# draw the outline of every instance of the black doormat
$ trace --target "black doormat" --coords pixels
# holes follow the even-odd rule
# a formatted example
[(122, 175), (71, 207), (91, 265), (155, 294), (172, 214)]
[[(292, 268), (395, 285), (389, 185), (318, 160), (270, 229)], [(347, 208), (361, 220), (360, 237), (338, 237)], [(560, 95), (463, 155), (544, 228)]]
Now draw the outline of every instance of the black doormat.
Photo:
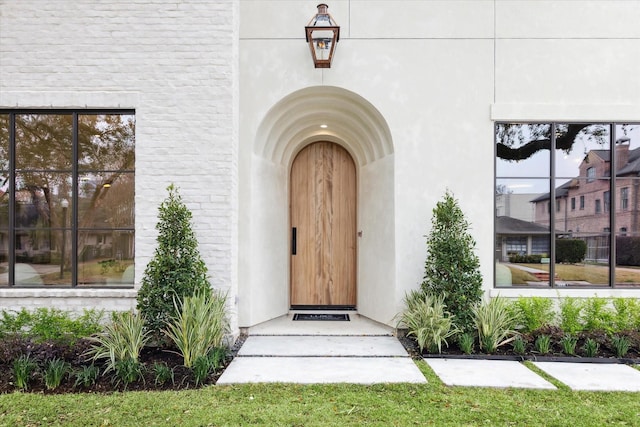
[(346, 321), (350, 321), (348, 314), (337, 314), (311, 313), (295, 313), (293, 319), (295, 321)]

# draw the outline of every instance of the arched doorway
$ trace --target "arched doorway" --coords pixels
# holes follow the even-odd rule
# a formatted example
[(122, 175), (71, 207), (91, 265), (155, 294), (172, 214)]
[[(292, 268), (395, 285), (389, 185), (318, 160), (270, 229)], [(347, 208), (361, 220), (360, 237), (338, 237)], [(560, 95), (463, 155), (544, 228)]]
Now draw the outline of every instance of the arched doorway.
[(290, 214), (291, 172), (296, 156), (308, 146), (320, 142), (331, 142), (347, 151), (355, 165), (356, 196), (354, 202), (357, 228), (355, 264), (357, 282), (355, 295), (358, 314), (383, 323), (391, 324), (402, 296), (396, 285), (395, 222), (395, 159), (393, 142), (389, 128), (383, 116), (371, 103), (359, 95), (346, 89), (328, 86), (315, 86), (298, 90), (285, 96), (270, 107), (254, 130), (247, 130), (248, 139), (241, 144), (251, 143), (251, 150), (240, 149), (239, 213), (238, 235), (239, 243), (238, 270), (239, 280), (238, 315), (240, 326), (251, 326), (286, 314), (291, 308), (291, 219)]
[(291, 168), (290, 183), (291, 258), (290, 303), (292, 308), (320, 307), (325, 308), (356, 308), (356, 246), (357, 242), (356, 219), (357, 200), (355, 163), (348, 152), (337, 144), (330, 142), (316, 142), (305, 147), (297, 154)]

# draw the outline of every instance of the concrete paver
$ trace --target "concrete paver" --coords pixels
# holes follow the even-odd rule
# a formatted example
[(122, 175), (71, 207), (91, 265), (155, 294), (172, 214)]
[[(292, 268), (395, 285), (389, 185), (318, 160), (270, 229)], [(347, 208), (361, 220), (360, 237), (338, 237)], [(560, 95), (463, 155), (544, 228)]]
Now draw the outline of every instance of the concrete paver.
[[(237, 355), (219, 379), (218, 384), (269, 382), (274, 383), (349, 383), (362, 384), (406, 382), (411, 383), (427, 383), (426, 379), (399, 341), (393, 336), (391, 328), (372, 321), (354, 312), (349, 312), (351, 322), (293, 321), (293, 313), (250, 328), (249, 335)], [(430, 358), (425, 361), (445, 385), (478, 387), (554, 389), (556, 387), (518, 361)], [(625, 365), (557, 362), (533, 362), (536, 366), (574, 390), (600, 390), (640, 391), (640, 371)]]
[(556, 389), (556, 387), (535, 373), (519, 362), (514, 361), (492, 360), (446, 359), (425, 359), (426, 362), (446, 385), (455, 386), (471, 386), (505, 388), (511, 387), (541, 389)]
[(387, 383), (427, 383), (425, 378), (410, 357), (268, 357), (236, 357), (219, 379), (217, 384), (258, 383), (297, 383), (301, 384), (324, 383), (343, 383), (364, 384)]
[(574, 390), (601, 391), (640, 391), (640, 371), (626, 365), (618, 364), (558, 362), (534, 362), (534, 365)]
[(403, 346), (395, 337), (387, 336), (249, 336), (239, 351), (237, 356), (351, 356), (371, 357), (375, 356), (406, 357), (407, 353)]

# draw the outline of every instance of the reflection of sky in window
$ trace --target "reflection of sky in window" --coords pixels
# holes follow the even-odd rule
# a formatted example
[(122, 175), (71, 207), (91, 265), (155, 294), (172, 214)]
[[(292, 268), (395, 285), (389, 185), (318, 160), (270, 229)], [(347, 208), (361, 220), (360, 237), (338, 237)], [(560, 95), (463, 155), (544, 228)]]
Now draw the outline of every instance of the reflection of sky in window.
[(496, 185), (504, 189), (508, 192), (516, 194), (536, 194), (548, 193), (550, 190), (549, 179), (535, 179), (513, 178), (508, 178), (504, 179), (496, 179)]
[[(518, 194), (528, 193), (537, 194), (549, 192), (549, 179), (526, 179), (526, 178), (549, 177), (549, 150), (541, 150), (528, 159), (519, 162), (496, 159), (496, 185), (504, 187), (506, 191)], [(572, 179), (579, 176), (579, 168), (587, 153), (592, 150), (609, 150), (609, 144), (600, 144), (586, 136), (581, 134), (576, 139), (569, 153), (562, 150), (556, 150), (556, 188)], [(640, 147), (640, 123), (626, 126), (617, 125), (615, 138), (619, 139), (623, 137), (629, 138), (630, 151)], [(521, 144), (514, 144), (515, 148)]]

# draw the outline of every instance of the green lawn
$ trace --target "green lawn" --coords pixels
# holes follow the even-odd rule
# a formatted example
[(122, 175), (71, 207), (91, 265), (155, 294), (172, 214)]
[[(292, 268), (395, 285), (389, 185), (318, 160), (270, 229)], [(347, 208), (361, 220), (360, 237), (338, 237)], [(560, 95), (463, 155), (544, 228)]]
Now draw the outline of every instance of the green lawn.
[(106, 395), (85, 394), (69, 395), (35, 395), (18, 393), (0, 396), (0, 426), (177, 426), (266, 425), (291, 426), (370, 425), (389, 426), (429, 425), (438, 426), (475, 426), (479, 425), (520, 426), (583, 426), (640, 425), (640, 393), (571, 392), (564, 387), (556, 391), (445, 387), (423, 361), (418, 363), (430, 382), (426, 385), (403, 384), (366, 386), (356, 385), (269, 385), (213, 386), (199, 390), (175, 392), (135, 392)]
[[(606, 266), (587, 264), (555, 264), (555, 273), (558, 280), (575, 281), (581, 281), (588, 282), (595, 285), (607, 285), (609, 280), (609, 270)], [(627, 267), (617, 269), (616, 274), (616, 283), (620, 284), (629, 283), (640, 283), (640, 269)], [(528, 281), (538, 281), (535, 277), (521, 270), (516, 267), (510, 266), (513, 284), (524, 284)], [(539, 270), (549, 271), (549, 264), (519, 264), (519, 265)]]

